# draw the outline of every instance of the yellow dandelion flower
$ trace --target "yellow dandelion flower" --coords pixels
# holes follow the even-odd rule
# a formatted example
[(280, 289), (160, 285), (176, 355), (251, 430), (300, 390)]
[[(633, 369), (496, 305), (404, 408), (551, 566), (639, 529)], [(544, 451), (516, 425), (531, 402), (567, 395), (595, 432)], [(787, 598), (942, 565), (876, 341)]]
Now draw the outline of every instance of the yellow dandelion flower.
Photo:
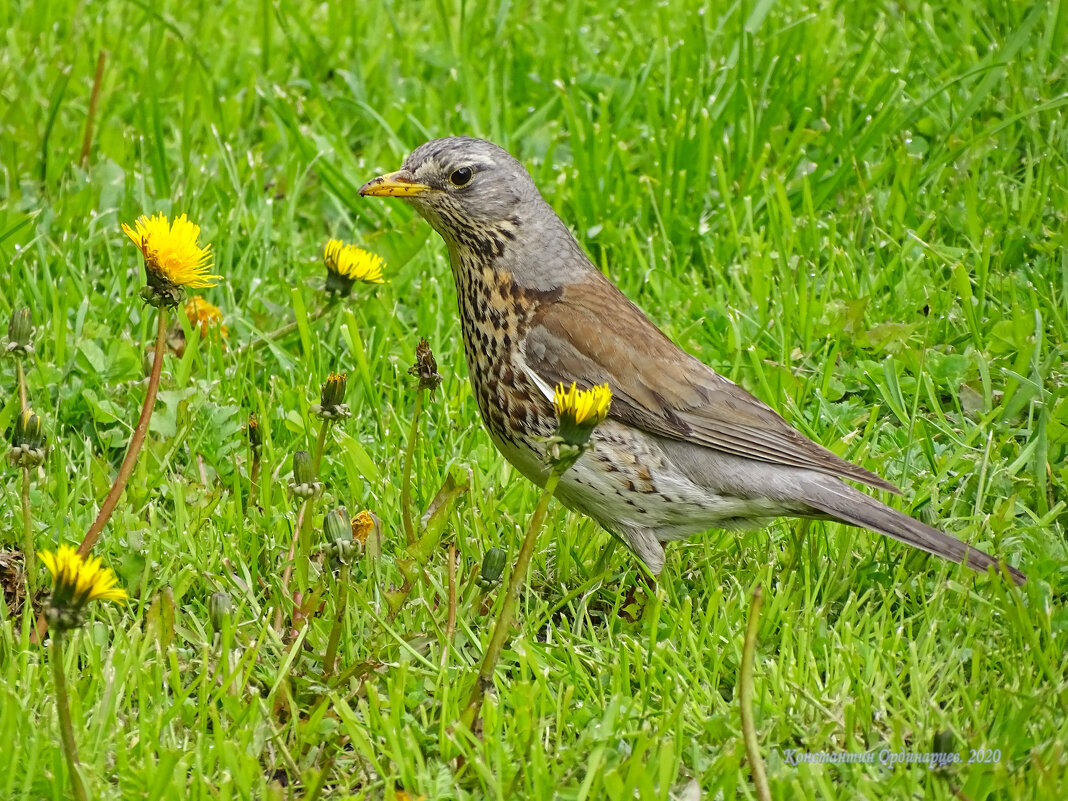
[(565, 390), (562, 384), (557, 386), (554, 395), (554, 408), (558, 417), (562, 420), (566, 417), (578, 425), (590, 424), (596, 425), (603, 421), (607, 415), (610, 405), (612, 394), (608, 384), (595, 386), (588, 390), (579, 390), (576, 383), (572, 383), (570, 389)]
[(222, 315), (221, 310), (200, 296), (193, 296), (186, 301), (184, 309), (191, 326), (195, 327), (199, 325), (201, 336), (206, 337), (211, 329), (215, 329), (224, 338), (228, 338), (228, 328), (222, 324)]
[(352, 538), (364, 545), (375, 526), (375, 519), (369, 510), (362, 510), (351, 520)]
[(53, 582), (53, 591), (46, 614), (50, 625), (62, 630), (74, 628), (81, 624), (83, 611), (88, 603), (95, 600), (120, 601), (127, 599), (127, 593), (117, 585), (118, 581), (111, 569), (103, 567), (99, 557), (90, 557), (83, 559), (71, 545), (60, 545), (56, 552), (42, 551), (37, 554), (51, 574)]
[(608, 413), (612, 396), (611, 390), (607, 384), (593, 387), (588, 390), (580, 390), (575, 382), (568, 390), (559, 384), (555, 390), (553, 404), (558, 421), (558, 438), (568, 445), (581, 448), (586, 445), (595, 427), (603, 421)]
[(337, 292), (347, 296), (351, 291), (353, 284), (357, 281), (374, 284), (385, 284), (382, 272), (384, 263), (381, 257), (350, 244), (346, 244), (340, 240), (332, 239), (325, 245), (323, 258), (328, 272), (326, 288), (328, 292)]
[(135, 229), (122, 223), (122, 229), (143, 253), (149, 284), (153, 286), (153, 279), (178, 287), (204, 288), (216, 286), (223, 276), (208, 274), (212, 264), (211, 245), (202, 248), (197, 244), (200, 228), (183, 215), (170, 222), (165, 214), (158, 213), (151, 217), (141, 215), (135, 222)]

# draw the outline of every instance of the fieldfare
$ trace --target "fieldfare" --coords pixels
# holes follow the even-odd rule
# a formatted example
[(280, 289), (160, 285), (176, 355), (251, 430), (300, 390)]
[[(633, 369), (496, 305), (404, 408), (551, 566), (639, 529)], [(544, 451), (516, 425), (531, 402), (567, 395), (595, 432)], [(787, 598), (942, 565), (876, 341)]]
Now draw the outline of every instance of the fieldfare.
[(664, 565), (664, 544), (712, 528), (736, 529), (761, 525), (779, 516), (831, 519), (880, 532), (912, 546), (980, 571), (1005, 570), (1020, 584), (1025, 574), (853, 488), (844, 479), (898, 493), (886, 480), (835, 455), (794, 429), (773, 409), (676, 346), (592, 264), (570, 231), (542, 197), (525, 168), (502, 148), (480, 139), (456, 137), (430, 141), (417, 148), (398, 171), (369, 180), (359, 191), (362, 196), (401, 197), (431, 224), (447, 245), (456, 287), (469, 375), (482, 417), (496, 448), (527, 478), (542, 485), (550, 472), (543, 450), (556, 425), (552, 404), (554, 387), (578, 382), (580, 389), (607, 383), (613, 392), (609, 418), (595, 430), (589, 450), (562, 476), (556, 495), (565, 506), (590, 516), (627, 545), (656, 576)]

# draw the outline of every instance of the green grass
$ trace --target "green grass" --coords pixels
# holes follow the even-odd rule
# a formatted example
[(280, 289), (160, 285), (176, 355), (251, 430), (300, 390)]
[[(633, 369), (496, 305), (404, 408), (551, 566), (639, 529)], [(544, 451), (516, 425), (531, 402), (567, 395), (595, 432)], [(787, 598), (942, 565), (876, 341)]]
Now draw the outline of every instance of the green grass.
[[(753, 798), (735, 697), (750, 590), (766, 588), (755, 671), (758, 733), (776, 798), (1055, 799), (1068, 793), (1066, 490), (1068, 486), (1068, 9), (1061, 2), (661, 3), (309, 3), (0, 2), (0, 263), (0, 316), (28, 304), (40, 328), (27, 382), (53, 448), (31, 491), (39, 548), (80, 540), (110, 484), (144, 395), (142, 353), (153, 337), (154, 313), (139, 302), (140, 259), (118, 226), (144, 212), (187, 213), (202, 226), (226, 282), (204, 294), (225, 311), (231, 351), (205, 341), (168, 360), (150, 437), (123, 500), (97, 548), (133, 595), (127, 606), (102, 606), (68, 647), (75, 723), (89, 787), (96, 798), (209, 799), (306, 798), (322, 773), (325, 798), (528, 798), (695, 798)], [(444, 244), (402, 204), (360, 199), (354, 189), (429, 137), (459, 133), (491, 137), (518, 156), (596, 262), (679, 343), (777, 408), (808, 435), (904, 487), (901, 507), (1021, 566), (1031, 580), (1019, 591), (841, 525), (787, 521), (740, 536), (714, 531), (671, 549), (657, 597), (637, 624), (616, 615), (636, 568), (618, 549), (603, 585), (553, 611), (591, 575), (607, 536), (554, 504), (478, 738), (453, 730), (500, 598), (466, 583), (490, 546), (516, 551), (537, 494), (492, 448), (469, 391)], [(336, 602), (335, 581), (311, 571), (324, 596), (293, 649), (271, 627), (296, 508), (285, 496), (292, 451), (314, 443), (319, 384), (332, 369), (348, 371), (352, 417), (327, 442), (319, 514), (337, 504), (374, 510), (385, 526), (383, 558), (355, 566), (340, 656), (346, 680), (324, 684), (320, 664)], [(461, 554), (461, 595), (454, 647), (445, 649), (446, 553), (436, 552), (398, 619), (386, 624), (384, 591), (400, 582), (400, 467), (415, 391), (406, 372), (421, 334), (433, 345), (445, 382), (427, 408), (415, 462), (415, 498), (424, 509), (454, 464), (472, 470), (472, 486), (445, 533)], [(22, 616), (0, 615), (0, 799), (64, 799), (68, 791), (45, 649), (28, 643)], [(233, 349), (321, 305), (320, 247), (332, 235), (360, 242), (385, 256), (389, 280), (274, 346), (237, 356)], [(786, 764), (783, 751), (929, 751), (942, 732), (953, 750), (1000, 749), (998, 763), (926, 767)], [(263, 421), (263, 481), (247, 515), (249, 456), (241, 428), (251, 411)], [(3, 470), (0, 538), (13, 548), (21, 541), (18, 470)], [(99, 51), (108, 52), (88, 165), (78, 164)], [(218, 590), (234, 600), (232, 637), (215, 635), (206, 608)], [(13, 362), (2, 361), (4, 431), (17, 413)]]

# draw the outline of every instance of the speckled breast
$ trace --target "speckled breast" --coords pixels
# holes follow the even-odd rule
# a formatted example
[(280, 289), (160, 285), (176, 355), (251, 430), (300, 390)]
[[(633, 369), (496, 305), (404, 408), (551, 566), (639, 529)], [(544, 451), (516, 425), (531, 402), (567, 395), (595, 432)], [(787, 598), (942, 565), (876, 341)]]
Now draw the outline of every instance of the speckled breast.
[(455, 272), (466, 359), (474, 392), (483, 420), (496, 444), (510, 461), (523, 472), (529, 474), (530, 456), (541, 465), (541, 447), (536, 438), (550, 436), (555, 428), (551, 407), (516, 364), (518, 345), (545, 294), (518, 286), (508, 272), (499, 272), (485, 266), (466, 265)]

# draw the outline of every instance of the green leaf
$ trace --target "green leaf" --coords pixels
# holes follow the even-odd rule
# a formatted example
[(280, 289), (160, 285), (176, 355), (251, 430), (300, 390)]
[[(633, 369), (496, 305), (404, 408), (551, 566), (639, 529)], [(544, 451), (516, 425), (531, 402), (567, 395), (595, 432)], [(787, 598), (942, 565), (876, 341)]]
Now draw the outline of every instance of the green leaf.
[(470, 488), (472, 473), (469, 469), (460, 465), (453, 465), (441, 487), (431, 502), (426, 512), (420, 520), (420, 528), (422, 535), (417, 542), (408, 549), (408, 553), (423, 565), (437, 549), (448, 522), (463, 496)]
[(343, 433), (340, 438), (345, 457), (365, 479), (372, 483), (380, 481), (381, 475), (374, 461), (359, 442), (348, 434)]

